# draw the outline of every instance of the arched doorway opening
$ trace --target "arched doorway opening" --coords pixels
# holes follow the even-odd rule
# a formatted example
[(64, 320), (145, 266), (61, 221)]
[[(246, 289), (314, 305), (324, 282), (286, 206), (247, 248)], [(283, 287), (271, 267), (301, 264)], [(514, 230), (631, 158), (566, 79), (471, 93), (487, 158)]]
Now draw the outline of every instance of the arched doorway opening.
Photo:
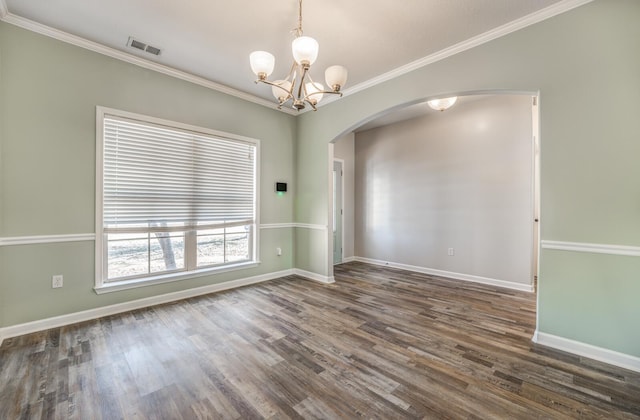
[[(483, 92), (460, 93), (458, 104), (444, 112), (427, 110), (426, 100), (395, 107), (367, 119), (332, 141), (329, 146), (329, 207), (328, 252), (331, 277), (334, 263), (357, 260), (523, 290), (533, 290), (537, 267), (539, 240), (539, 175), (538, 94), (534, 92)], [(344, 176), (335, 177), (334, 162), (340, 163)], [(373, 141), (376, 146), (372, 149), (360, 143)], [(336, 186), (336, 179), (342, 179), (344, 184)], [(338, 252), (335, 244), (340, 244), (343, 252)], [(434, 145), (423, 147), (426, 140)], [(335, 205), (340, 200), (344, 206)]]

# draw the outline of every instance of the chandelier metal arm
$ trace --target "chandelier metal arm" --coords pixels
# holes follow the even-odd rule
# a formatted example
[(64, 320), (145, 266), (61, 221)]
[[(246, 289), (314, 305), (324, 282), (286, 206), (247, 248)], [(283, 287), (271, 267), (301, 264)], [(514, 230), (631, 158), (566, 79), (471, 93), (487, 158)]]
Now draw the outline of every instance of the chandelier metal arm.
[(342, 92), (328, 91), (324, 90), (322, 91), (317, 91), (307, 95), (304, 98), (304, 102), (307, 102), (311, 106), (314, 111), (317, 111), (316, 105), (318, 101), (310, 99), (315, 95), (326, 94), (336, 94), (340, 96), (341, 97), (343, 96)]
[[(308, 95), (305, 83), (304, 82), (307, 76), (309, 68), (309, 64), (301, 64), (302, 72), (300, 79), (300, 83), (298, 85), (298, 89), (297, 96), (294, 100), (294, 107), (299, 110), (304, 108), (304, 101), (307, 99)], [(304, 91), (304, 96), (303, 94)]]
[(266, 79), (258, 79), (254, 81), (256, 84), (259, 83), (264, 83), (268, 85), (276, 87), (281, 90), (287, 93), (292, 97), (292, 92), (284, 88), (280, 85), (278, 83), (272, 82)]
[[(296, 77), (296, 72), (298, 65), (294, 60), (287, 76), (285, 79), (274, 82), (270, 81), (265, 77), (260, 77), (254, 81), (257, 85), (260, 82), (276, 88), (286, 93), (286, 97), (279, 97), (278, 100), (279, 104), (278, 109), (279, 109), (289, 100), (294, 98), (293, 91), (295, 87)], [(291, 85), (290, 89), (284, 88), (280, 83), (291, 80)]]
[(257, 79), (255, 82), (256, 84), (260, 82), (277, 88), (283, 91), (288, 95), (282, 99), (283, 100), (278, 99), (278, 109), (281, 109), (282, 105), (284, 105), (288, 100), (293, 98), (292, 92), (284, 88), (278, 84), (265, 79)]
[(325, 90), (321, 90), (323, 91), (317, 91), (310, 94), (305, 97), (305, 101), (307, 97), (311, 97), (315, 95), (324, 94), (332, 94), (339, 95), (339, 97), (343, 97), (343, 93), (341, 92)]
[(344, 95), (341, 91), (331, 90), (320, 90), (309, 93), (304, 82), (306, 77), (313, 85), (315, 83), (308, 72), (310, 66), (300, 66), (302, 70), (301, 82), (297, 84), (298, 88), (297, 95), (293, 96), (293, 91), (296, 86), (296, 80), (299, 78), (296, 76), (297, 64), (294, 62), (289, 74), (283, 81), (287, 81), (291, 79), (292, 84), (290, 89), (286, 89), (279, 84), (264, 78), (255, 79), (255, 83), (263, 83), (283, 91), (287, 95), (280, 100), (279, 101), (278, 109), (290, 100), (293, 100), (293, 107), (299, 110), (304, 108), (304, 102), (308, 103), (316, 112), (317, 108), (316, 105), (318, 101), (313, 99), (313, 96), (327, 94), (339, 95), (340, 98)]
[[(281, 87), (278, 83), (269, 81), (266, 75), (264, 75), (260, 74), (258, 79), (257, 79), (253, 82), (257, 84), (261, 82), (272, 86), (275, 86), (285, 91), (289, 92), (288, 90)], [(280, 81), (280, 82), (287, 81), (292, 78), (292, 84), (293, 82), (293, 76), (297, 68), (297, 64), (294, 60), (293, 63), (289, 72), (286, 78)]]
[[(304, 87), (304, 96), (303, 100), (310, 104), (315, 111), (317, 110), (315, 105), (320, 101), (313, 99), (313, 95), (314, 96), (320, 95), (321, 98), (323, 94), (337, 94), (341, 97), (344, 95), (339, 90), (339, 85), (337, 90), (318, 90), (311, 93), (308, 93), (305, 82), (301, 83), (301, 87)], [(307, 73), (308, 79), (311, 84), (317, 86), (320, 84), (316, 84), (309, 73)]]

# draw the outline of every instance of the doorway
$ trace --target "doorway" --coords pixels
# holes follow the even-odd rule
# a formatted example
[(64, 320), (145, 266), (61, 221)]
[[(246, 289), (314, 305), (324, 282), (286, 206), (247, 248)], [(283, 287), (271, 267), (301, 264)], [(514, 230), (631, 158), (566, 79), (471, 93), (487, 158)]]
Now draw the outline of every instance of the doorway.
[(533, 249), (533, 280), (534, 291), (537, 291), (537, 283), (539, 268), (540, 236), (540, 226), (539, 222), (540, 216), (540, 154), (539, 131), (539, 96), (532, 96), (532, 126), (533, 148), (533, 172), (534, 210), (534, 217), (533, 236), (534, 240)]

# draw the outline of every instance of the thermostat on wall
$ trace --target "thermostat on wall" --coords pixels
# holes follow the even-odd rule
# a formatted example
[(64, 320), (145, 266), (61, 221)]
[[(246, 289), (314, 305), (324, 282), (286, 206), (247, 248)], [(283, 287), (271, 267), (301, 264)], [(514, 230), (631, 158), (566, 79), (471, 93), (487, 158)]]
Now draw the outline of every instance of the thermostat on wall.
[(286, 192), (287, 190), (287, 183), (281, 182), (276, 182), (275, 185), (275, 191), (278, 192)]

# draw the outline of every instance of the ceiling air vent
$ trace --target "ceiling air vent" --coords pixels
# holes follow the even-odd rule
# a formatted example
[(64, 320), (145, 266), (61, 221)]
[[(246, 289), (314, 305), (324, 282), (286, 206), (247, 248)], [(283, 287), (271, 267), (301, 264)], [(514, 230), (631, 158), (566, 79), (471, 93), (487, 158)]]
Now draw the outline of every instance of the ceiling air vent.
[(161, 51), (160, 49), (147, 44), (137, 40), (132, 37), (129, 37), (127, 42), (127, 46), (143, 51), (157, 56), (160, 55)]
[(160, 54), (160, 49), (149, 45), (148, 44), (145, 50), (145, 51), (151, 54), (158, 55)]

